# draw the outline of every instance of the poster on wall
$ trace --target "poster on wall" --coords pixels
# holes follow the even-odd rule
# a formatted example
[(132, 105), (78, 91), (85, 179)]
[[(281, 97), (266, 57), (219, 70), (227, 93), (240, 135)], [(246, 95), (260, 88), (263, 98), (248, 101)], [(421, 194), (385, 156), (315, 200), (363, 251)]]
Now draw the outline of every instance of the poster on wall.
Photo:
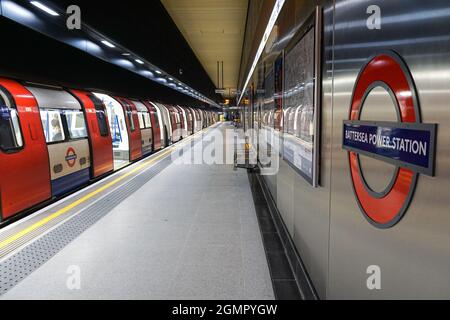
[(275, 109), (274, 98), (274, 69), (270, 67), (270, 70), (266, 73), (264, 81), (264, 92), (262, 96), (261, 120), (260, 139), (260, 156), (265, 158), (260, 160), (270, 166), (270, 159), (272, 152), (273, 143), (274, 113)]
[(316, 60), (317, 52), (316, 45), (317, 39), (316, 26), (313, 21), (301, 31), (285, 52), (284, 73), (283, 126), (283, 159), (313, 186), (317, 186), (318, 182), (317, 172), (318, 142), (318, 116), (319, 112), (318, 103), (318, 90), (317, 63), (321, 62)]
[(282, 131), (282, 121), (283, 99), (283, 77), (284, 73), (283, 66), (283, 53), (274, 61), (274, 127), (275, 131)]

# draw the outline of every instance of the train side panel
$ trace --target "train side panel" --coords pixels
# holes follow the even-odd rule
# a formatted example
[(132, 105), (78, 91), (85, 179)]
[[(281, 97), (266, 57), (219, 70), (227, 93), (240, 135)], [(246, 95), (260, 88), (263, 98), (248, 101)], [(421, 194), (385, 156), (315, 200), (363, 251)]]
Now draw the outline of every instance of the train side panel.
[(53, 144), (48, 145), (48, 149), (50, 160), (51, 175), (53, 196), (58, 197), (86, 183), (90, 180), (90, 156), (89, 143), (87, 139), (82, 139), (82, 140)]

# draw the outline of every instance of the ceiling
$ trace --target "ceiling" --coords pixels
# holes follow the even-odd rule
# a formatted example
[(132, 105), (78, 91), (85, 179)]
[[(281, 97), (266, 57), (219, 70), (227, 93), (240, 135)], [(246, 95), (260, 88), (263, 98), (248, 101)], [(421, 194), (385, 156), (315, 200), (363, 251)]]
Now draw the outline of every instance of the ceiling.
[[(185, 39), (160, 1), (128, 0), (125, 4), (109, 0), (38, 0), (43, 4), (60, 12), (61, 16), (54, 17), (31, 5), (29, 0), (0, 0), (2, 7), (0, 12), (9, 28), (0, 23), (0, 39), (12, 38), (17, 48), (9, 44), (9, 48), (15, 48), (9, 54), (17, 63), (0, 64), (0, 71), (24, 79), (43, 79), (39, 82), (56, 82), (78, 87), (91, 87), (139, 97), (148, 97), (162, 102), (184, 104), (188, 101), (199, 104), (204, 104), (185, 95), (178, 95), (176, 91), (150, 79), (145, 75), (136, 76), (136, 72), (122, 66), (121, 78), (118, 77), (117, 64), (111, 63), (112, 59), (122, 62), (128, 58), (117, 59), (116, 54), (120, 54), (120, 50), (129, 51), (141, 59), (149, 62), (177, 80), (217, 102), (223, 100), (220, 95), (215, 94), (215, 86)], [(79, 44), (74, 38), (88, 39), (86, 25), (96, 30), (103, 37), (116, 45), (116, 48), (106, 48), (103, 44), (95, 53), (100, 52), (110, 65), (102, 63), (98, 57), (94, 60), (83, 46), (84, 55), (73, 43)], [(66, 30), (66, 17), (63, 13), (70, 4), (80, 6), (83, 25), (81, 32)], [(26, 32), (18, 20), (17, 26), (9, 24), (6, 18), (9, 11), (9, 17), (23, 17), (23, 27), (32, 21), (29, 27), (39, 32)], [(26, 8), (28, 14), (24, 15), (20, 7)], [(40, 50), (30, 50), (30, 44)], [(56, 41), (50, 41), (44, 37), (49, 37)], [(99, 61), (98, 66), (92, 61)], [(130, 68), (137, 66), (136, 62)], [(144, 70), (149, 65), (143, 65)], [(136, 78), (138, 84), (132, 80)], [(132, 63), (134, 58), (129, 58)]]
[[(248, 4), (248, 0), (160, 0), (172, 18), (217, 88), (236, 89), (238, 80), (243, 41), (245, 32)], [(218, 78), (217, 65), (218, 60), (220, 68)], [(223, 83), (222, 80), (222, 60), (223, 62)], [(229, 96), (228, 93), (223, 96)]]

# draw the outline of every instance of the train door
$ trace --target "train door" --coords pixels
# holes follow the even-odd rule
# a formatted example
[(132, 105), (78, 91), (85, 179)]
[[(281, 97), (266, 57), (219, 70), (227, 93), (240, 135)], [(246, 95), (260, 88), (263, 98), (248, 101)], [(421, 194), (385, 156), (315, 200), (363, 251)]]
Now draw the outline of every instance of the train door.
[(155, 106), (159, 120), (161, 133), (162, 146), (163, 148), (167, 147), (170, 143), (170, 138), (168, 128), (168, 124), (169, 122), (167, 114), (165, 111), (165, 107), (159, 104), (155, 104), (151, 103)]
[(150, 116), (150, 113), (145, 105), (138, 101), (132, 100), (133, 105), (136, 107), (141, 133), (142, 152), (143, 156), (150, 154), (153, 150), (153, 135), (152, 124)]
[(210, 121), (210, 119), (209, 112), (207, 111), (205, 111), (205, 117), (207, 125), (208, 128), (211, 124)]
[(19, 83), (6, 79), (0, 79), (0, 204), (1, 222), (35, 205), (51, 198), (49, 163), (47, 149), (38, 110), (37, 102), (29, 91)]
[(179, 111), (181, 119), (182, 131), (182, 138), (184, 138), (188, 136), (188, 130), (187, 115), (185, 109), (179, 106), (176, 106), (176, 107)]
[(192, 126), (193, 124), (193, 134), (197, 132), (198, 130), (197, 131), (198, 124), (197, 115), (196, 111), (192, 108), (190, 108), (190, 111), (192, 115), (193, 119)]
[(187, 135), (192, 135), (194, 132), (194, 118), (192, 112), (190, 108), (185, 108), (187, 120)]
[(71, 191), (89, 182), (90, 178), (90, 174), (91, 158), (87, 127), (85, 117), (80, 103), (69, 93), (61, 89), (33, 86), (27, 86), (27, 88), (37, 100), (48, 151), (50, 173), (51, 181), (52, 195), (56, 197)]
[(108, 123), (108, 118), (105, 105), (93, 93), (76, 90), (69, 91), (79, 100), (83, 107), (85, 114), (89, 136), (92, 158), (92, 177), (97, 178), (114, 170), (114, 162), (113, 155), (112, 140)]
[(204, 111), (203, 110), (199, 110), (200, 119), (201, 123), (201, 129), (207, 128), (206, 127), (206, 123), (204, 115)]
[(179, 111), (175, 107), (171, 106), (169, 107), (168, 107), (170, 114), (172, 133), (172, 142), (174, 143), (180, 141), (181, 137), (181, 119)]
[(144, 102), (145, 105), (149, 111), (150, 117), (152, 123), (153, 137), (153, 150), (160, 150), (162, 146), (162, 140), (161, 125), (160, 118), (158, 115), (157, 108), (150, 102)]
[(125, 114), (122, 105), (117, 100), (110, 96), (98, 93), (94, 93), (95, 96), (102, 101), (106, 108), (109, 124), (110, 132), (112, 140), (112, 144), (114, 161), (114, 170), (117, 170), (129, 164), (130, 162), (130, 149), (128, 132), (125, 118)]
[(118, 97), (119, 102), (122, 104), (125, 114), (125, 119), (127, 124), (128, 134), (130, 138), (130, 161), (135, 161), (142, 157), (142, 149), (141, 132), (139, 124), (138, 113), (136, 107), (132, 104), (130, 100), (123, 98)]
[(167, 107), (161, 104), (157, 103), (156, 105), (159, 110), (160, 110), (161, 116), (163, 123), (164, 132), (165, 136), (165, 141), (164, 146), (166, 147), (173, 143), (172, 128), (172, 122), (171, 118), (170, 113)]
[(196, 124), (195, 131), (198, 132), (202, 130), (202, 124), (200, 112), (198, 109), (193, 109), (195, 114)]

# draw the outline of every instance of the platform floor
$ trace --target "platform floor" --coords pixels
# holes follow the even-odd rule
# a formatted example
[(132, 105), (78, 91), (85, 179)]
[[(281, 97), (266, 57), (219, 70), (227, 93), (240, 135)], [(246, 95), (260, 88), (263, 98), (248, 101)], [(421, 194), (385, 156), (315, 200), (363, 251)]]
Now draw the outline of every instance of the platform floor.
[[(233, 165), (189, 165), (169, 164), (166, 168), (153, 177), (135, 192), (128, 194), (122, 202), (3, 295), (2, 299), (204, 299), (274, 299), (272, 284), (254, 206), (246, 170), (233, 171)], [(222, 124), (195, 139), (191, 146), (199, 146), (207, 136), (215, 130), (224, 130), (228, 125)], [(67, 284), (74, 284), (73, 277), (79, 271), (80, 289), (69, 289)], [(18, 254), (28, 246), (24, 246), (14, 254)], [(55, 228), (63, 227), (65, 221)]]

